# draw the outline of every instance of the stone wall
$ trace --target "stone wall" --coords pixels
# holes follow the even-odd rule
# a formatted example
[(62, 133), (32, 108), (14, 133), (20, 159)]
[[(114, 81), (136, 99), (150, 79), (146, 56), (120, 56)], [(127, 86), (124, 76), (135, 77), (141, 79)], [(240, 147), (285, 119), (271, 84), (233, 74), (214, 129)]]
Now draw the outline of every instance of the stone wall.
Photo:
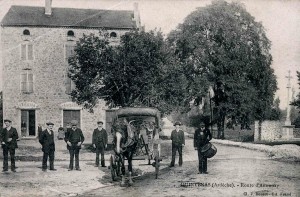
[(255, 126), (254, 141), (273, 141), (277, 139), (281, 138), (281, 125), (280, 121), (263, 121), (261, 125), (261, 137), (259, 140), (259, 126), (258, 121), (255, 121)]
[[(27, 27), (1, 27), (1, 41), (3, 73), (3, 117), (13, 120), (13, 125), (20, 133), (21, 121), (21, 109), (31, 109), (36, 110), (36, 127), (40, 124), (44, 125), (48, 121), (52, 121), (55, 125), (55, 130), (62, 124), (62, 105), (71, 101), (70, 97), (66, 92), (66, 82), (67, 65), (65, 47), (66, 44), (74, 43), (84, 34), (88, 34), (93, 33), (98, 35), (99, 30), (94, 29), (49, 28)], [(104, 102), (100, 102), (93, 115), (80, 107), (75, 105), (76, 109), (81, 110), (81, 127), (88, 137), (96, 126), (96, 120), (102, 120), (105, 122), (105, 107)], [(33, 75), (33, 93), (21, 93), (21, 73), (31, 72)], [(33, 60), (21, 60), (21, 44), (28, 43), (33, 44)], [(118, 43), (120, 36), (126, 33), (129, 30), (108, 30), (108, 34), (113, 31), (117, 33), (117, 38), (114, 37), (113, 44)], [(70, 29), (76, 34), (72, 39), (66, 35)], [(24, 36), (22, 32), (26, 29), (30, 31), (30, 36)]]

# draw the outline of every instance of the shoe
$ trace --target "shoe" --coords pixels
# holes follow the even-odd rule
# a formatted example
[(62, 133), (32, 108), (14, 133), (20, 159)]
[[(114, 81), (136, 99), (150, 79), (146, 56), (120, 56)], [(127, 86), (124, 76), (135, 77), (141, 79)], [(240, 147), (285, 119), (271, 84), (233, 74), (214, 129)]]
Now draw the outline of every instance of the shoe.
[(15, 169), (11, 169), (12, 172), (16, 172), (16, 170)]
[(81, 169), (79, 168), (75, 169), (78, 171), (81, 171)]
[(51, 168), (53, 169), (49, 169), (52, 171), (57, 171), (57, 169)]
[(74, 169), (69, 168), (68, 171), (72, 171)]
[(174, 167), (174, 165), (170, 164), (169, 167)]
[(198, 172), (198, 174), (203, 174), (203, 172)]
[(103, 165), (100, 167), (108, 167), (104, 165)]
[(99, 165), (95, 164), (94, 167), (99, 167)]
[(8, 170), (7, 169), (3, 169), (2, 172), (7, 172)]
[(47, 172), (47, 169), (42, 169), (43, 172)]
[(208, 172), (203, 172), (204, 174), (208, 174)]

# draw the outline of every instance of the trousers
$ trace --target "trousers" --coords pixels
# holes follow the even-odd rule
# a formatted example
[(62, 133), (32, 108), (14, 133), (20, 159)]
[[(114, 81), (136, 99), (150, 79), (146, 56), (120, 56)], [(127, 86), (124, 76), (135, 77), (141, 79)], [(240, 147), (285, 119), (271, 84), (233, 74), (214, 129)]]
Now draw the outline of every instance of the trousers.
[(3, 170), (8, 170), (8, 153), (10, 154), (11, 164), (11, 170), (15, 170), (15, 150), (14, 148), (10, 148), (5, 145), (3, 147)]
[(101, 166), (105, 166), (104, 151), (105, 148), (101, 146), (98, 147), (97, 145), (96, 150), (96, 163), (95, 161), (96, 165), (99, 165), (99, 156), (101, 153)]
[(42, 169), (47, 169), (47, 161), (49, 157), (50, 169), (54, 169), (54, 151), (52, 150), (48, 151), (44, 151), (43, 154)]
[(198, 152), (199, 168), (199, 172), (202, 173), (207, 172), (207, 157), (204, 156), (202, 152), (201, 154), (201, 148), (198, 148)]
[(74, 163), (74, 155), (75, 157), (75, 168), (78, 169), (79, 169), (79, 153), (80, 149), (75, 147), (71, 147), (69, 150), (70, 156), (70, 160), (69, 169), (73, 169)]
[(174, 165), (175, 163), (176, 150), (177, 152), (178, 150), (179, 158), (179, 166), (181, 166), (183, 162), (182, 157), (182, 145), (178, 145), (172, 144), (172, 156), (171, 165)]

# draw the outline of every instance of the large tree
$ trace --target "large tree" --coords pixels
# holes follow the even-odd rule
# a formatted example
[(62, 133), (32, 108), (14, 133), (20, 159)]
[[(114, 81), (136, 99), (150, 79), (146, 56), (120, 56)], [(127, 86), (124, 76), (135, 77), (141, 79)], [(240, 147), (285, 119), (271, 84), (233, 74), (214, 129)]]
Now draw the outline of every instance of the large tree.
[(193, 77), (190, 78), (193, 83), (194, 76), (206, 78), (210, 85), (214, 91), (214, 109), (215, 121), (218, 126), (218, 138), (224, 138), (224, 125), (225, 117), (227, 116), (244, 121), (254, 117), (262, 121), (266, 116), (265, 111), (272, 106), (274, 94), (277, 88), (276, 79), (272, 68), (270, 67), (272, 58), (269, 52), (271, 43), (266, 36), (262, 24), (255, 21), (253, 17), (248, 13), (242, 4), (235, 2), (229, 3), (222, 1), (213, 1), (211, 5), (203, 8), (199, 8), (186, 17), (185, 21), (169, 34), (168, 39), (169, 43), (175, 48), (175, 53), (183, 64), (185, 64), (185, 74)]
[[(299, 110), (300, 108), (300, 92), (299, 92), (296, 99), (290, 104), (293, 105), (297, 107)], [(299, 91), (300, 89), (300, 71), (297, 71), (298, 85), (299, 83)]]

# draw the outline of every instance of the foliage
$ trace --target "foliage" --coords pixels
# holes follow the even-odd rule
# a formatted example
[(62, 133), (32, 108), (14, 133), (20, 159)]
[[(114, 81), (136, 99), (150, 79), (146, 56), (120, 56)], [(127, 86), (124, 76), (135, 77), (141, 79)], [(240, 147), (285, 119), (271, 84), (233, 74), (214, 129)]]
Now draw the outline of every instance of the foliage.
[(0, 95), (0, 131), (2, 129), (3, 125), (3, 94), (1, 90)]
[(278, 98), (277, 97), (274, 101), (274, 102), (271, 108), (267, 109), (265, 117), (265, 119), (270, 120), (281, 120), (282, 116), (282, 112), (280, 108), (279, 109), (280, 99)]
[[(258, 23), (254, 19), (241, 4), (236, 2), (230, 3), (223, 1), (213, 1), (212, 5), (203, 8), (199, 8), (186, 17), (184, 23), (179, 25), (176, 30), (169, 34), (168, 40), (184, 67), (184, 74), (192, 76), (189, 83), (194, 83), (195, 79), (203, 79), (207, 80), (214, 91), (214, 112), (215, 118), (212, 123), (217, 122), (220, 138), (224, 138), (224, 122), (226, 116), (241, 121), (245, 120), (249, 121), (252, 117), (261, 120), (266, 118), (266, 111), (272, 106), (274, 94), (277, 88), (276, 80), (273, 69), (270, 67), (272, 58), (269, 52), (271, 43), (266, 36), (262, 24)], [(194, 96), (199, 97), (199, 91), (194, 91)]]
[[(300, 92), (299, 92), (296, 99), (290, 104), (293, 105), (297, 107), (299, 110), (300, 108)], [(297, 71), (298, 85), (299, 83), (299, 91), (300, 89), (300, 71)]]

